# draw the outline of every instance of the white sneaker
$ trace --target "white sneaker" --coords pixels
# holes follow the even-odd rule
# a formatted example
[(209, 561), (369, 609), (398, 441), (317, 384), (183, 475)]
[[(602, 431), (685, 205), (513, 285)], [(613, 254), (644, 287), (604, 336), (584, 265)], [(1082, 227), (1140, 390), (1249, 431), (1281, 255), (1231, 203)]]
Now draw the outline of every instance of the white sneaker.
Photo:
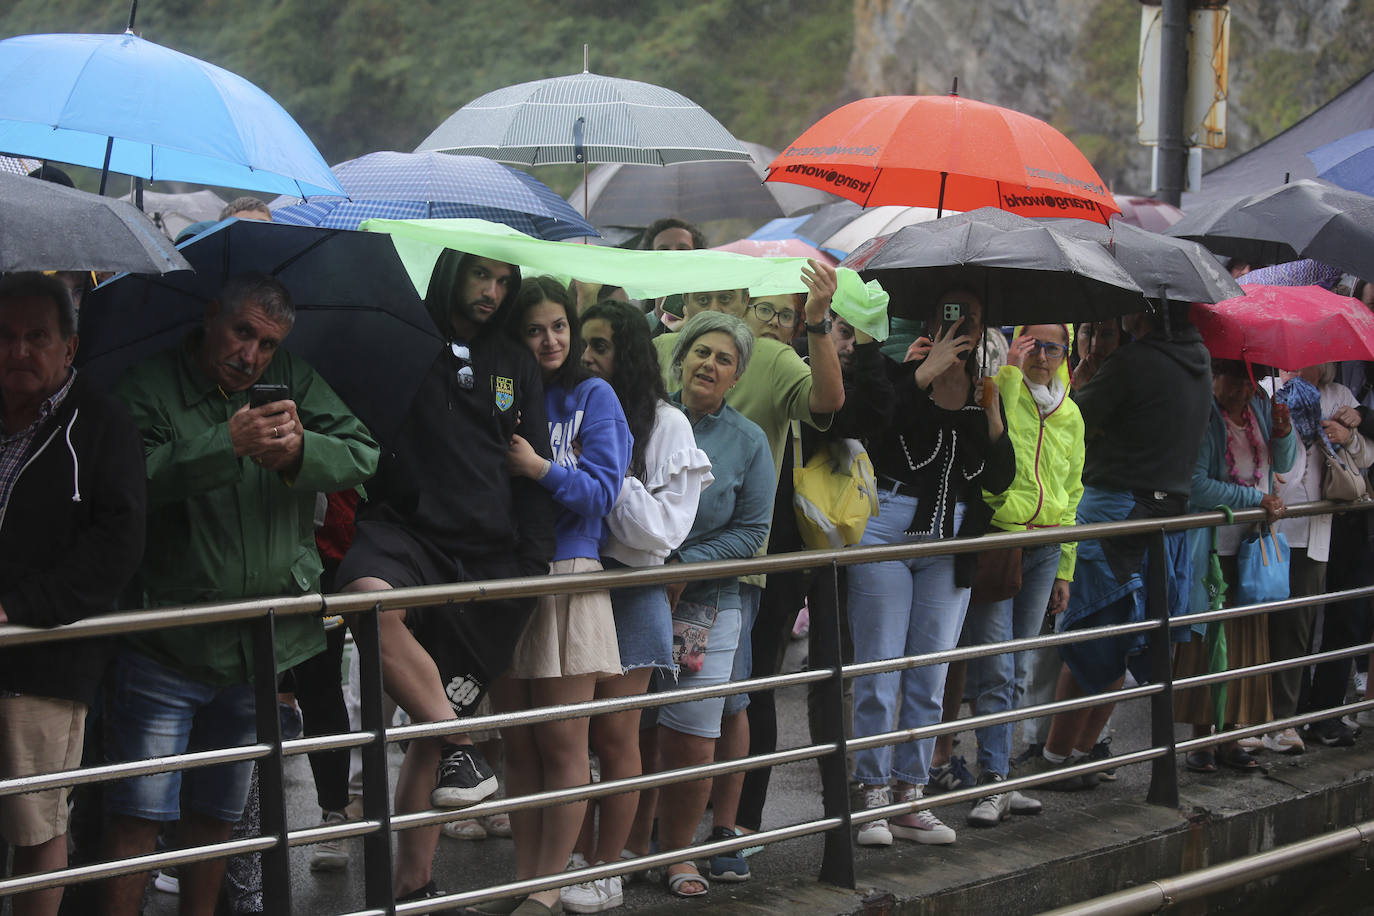
[(1353, 675), (1353, 683), (1355, 695), (1362, 698), (1365, 694), (1368, 676), (1366, 672), (1355, 671)]
[[(861, 825), (856, 838), (857, 844), (863, 846), (890, 846), (894, 840), (887, 819), (877, 819)], [(870, 809), (883, 807), (891, 803), (888, 786), (867, 786), (864, 793), (864, 809)]]
[(170, 866), (156, 872), (154, 885), (157, 890), (170, 894), (179, 894), (179, 878), (176, 866)]
[(1265, 750), (1279, 754), (1296, 754), (1303, 753), (1305, 749), (1305, 744), (1294, 728), (1289, 728), (1281, 731), (1266, 733), (1263, 737), (1262, 745)]
[[(975, 803), (967, 817), (968, 825), (978, 827), (994, 827), (1011, 816), (1011, 793), (1002, 792), (981, 798)], [(984, 785), (1002, 782), (1004, 778), (994, 773), (984, 773), (979, 781), (979, 785)]]
[[(349, 855), (345, 845), (345, 841), (336, 839), (314, 844), (309, 866), (311, 871), (340, 871), (346, 869), (349, 863)], [(339, 824), (347, 820), (343, 811), (330, 811), (322, 810), (321, 826)]]
[(615, 876), (563, 887), (560, 891), (560, 899), (564, 910), (575, 913), (597, 913), (620, 906), (624, 901), (619, 877)]
[[(891, 834), (895, 837), (911, 840), (924, 845), (947, 845), (956, 842), (956, 833), (927, 808), (893, 818), (890, 823)], [(910, 802), (922, 797), (921, 787), (910, 787), (899, 792), (897, 800), (901, 802)]]
[(446, 837), (459, 840), (475, 841), (486, 840), (487, 832), (483, 824), (476, 820), (468, 819), (445, 822), (441, 828), (441, 834)]
[(1354, 717), (1357, 724), (1362, 728), (1369, 728), (1374, 729), (1374, 709), (1368, 709), (1358, 712)]

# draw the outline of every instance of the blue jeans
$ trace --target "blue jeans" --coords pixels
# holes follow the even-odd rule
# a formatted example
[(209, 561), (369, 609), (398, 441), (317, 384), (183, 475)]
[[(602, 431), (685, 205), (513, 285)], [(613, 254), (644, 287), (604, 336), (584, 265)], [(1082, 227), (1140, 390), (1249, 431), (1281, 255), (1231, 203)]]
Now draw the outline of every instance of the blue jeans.
[[(113, 763), (252, 744), (257, 739), (253, 685), (247, 684), (219, 687), (203, 684), (136, 652), (125, 650), (115, 658), (112, 686), (107, 692), (105, 728), (106, 758)], [(186, 782), (185, 800), (191, 811), (222, 821), (237, 823), (246, 803), (254, 761), (248, 761), (130, 778), (106, 784), (105, 805), (112, 813), (156, 821), (179, 820), (182, 780)]]
[[(891, 561), (853, 566), (848, 575), (848, 610), (856, 663), (954, 649), (963, 625), (970, 590), (954, 586), (954, 557), (943, 556), (916, 560)], [(854, 682), (854, 735), (859, 738), (892, 730), (893, 724), (902, 729), (937, 724), (941, 719), (946, 663), (857, 678)], [(893, 778), (912, 785), (926, 785), (934, 738), (856, 751), (856, 779), (867, 785), (885, 785)], [(870, 519), (861, 544), (867, 546), (929, 540), (904, 534), (916, 511), (916, 498), (880, 490), (878, 517)]]
[[(1058, 568), (1061, 552), (1059, 543), (1025, 549), (1022, 558), (1022, 587), (1016, 595), (1003, 601), (970, 605), (960, 644), (970, 646), (983, 645), (1039, 635)], [(1021, 706), (1026, 687), (1029, 659), (1026, 651), (972, 659), (968, 665), (966, 696), (973, 699), (978, 715), (1002, 712)], [(976, 729), (980, 772), (1007, 776), (1014, 723)]]

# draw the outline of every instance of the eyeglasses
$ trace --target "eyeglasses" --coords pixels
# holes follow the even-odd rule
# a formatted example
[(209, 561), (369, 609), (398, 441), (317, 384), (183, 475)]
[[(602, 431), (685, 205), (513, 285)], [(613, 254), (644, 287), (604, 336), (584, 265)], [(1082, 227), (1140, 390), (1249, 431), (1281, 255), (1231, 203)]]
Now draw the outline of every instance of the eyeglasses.
[(797, 317), (797, 313), (791, 309), (778, 310), (766, 302), (762, 302), (750, 305), (750, 307), (763, 323), (771, 323), (776, 317), (782, 326), (789, 327), (795, 324)]
[(1064, 345), (1053, 342), (1043, 341), (1032, 339), (1031, 350), (1039, 350), (1044, 354), (1047, 359), (1053, 360), (1062, 358), (1066, 356), (1068, 352), (1068, 348)]
[(459, 363), (457, 371), (457, 380), (460, 387), (465, 390), (473, 390), (475, 383), (475, 379), (472, 366), (469, 348), (465, 344), (451, 343), (450, 348), (452, 354)]

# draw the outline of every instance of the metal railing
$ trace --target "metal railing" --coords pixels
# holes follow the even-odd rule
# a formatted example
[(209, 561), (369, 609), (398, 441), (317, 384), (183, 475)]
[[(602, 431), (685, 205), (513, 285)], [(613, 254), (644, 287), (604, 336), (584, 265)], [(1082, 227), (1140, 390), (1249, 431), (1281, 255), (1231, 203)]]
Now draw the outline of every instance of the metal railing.
[[(258, 741), (250, 745), (0, 780), (0, 796), (247, 760), (258, 763), (262, 818), (261, 836), (0, 880), (0, 897), (245, 853), (262, 853), (265, 902), (269, 912), (291, 913), (289, 848), (331, 840), (363, 838), (365, 908), (352, 914), (419, 914), (506, 897), (814, 834), (826, 834), (819, 878), (843, 886), (854, 887), (853, 826), (927, 807), (938, 807), (1120, 766), (1151, 763), (1149, 802), (1173, 806), (1179, 799), (1174, 755), (1374, 706), (1370, 700), (1183, 741), (1174, 741), (1173, 691), (1370, 653), (1374, 642), (1174, 681), (1170, 661), (1173, 628), (1373, 596), (1372, 586), (1169, 618), (1165, 564), (1153, 563), (1147, 585), (1149, 620), (843, 666), (836, 655), (822, 667), (732, 683), (439, 722), (387, 727), (384, 716), (378, 621), (384, 610), (796, 570), (829, 570), (828, 586), (836, 589), (839, 566), (1135, 535), (1149, 536), (1152, 556), (1166, 556), (1165, 535), (1224, 523), (1221, 512), (1104, 523), (907, 544), (792, 553), (750, 559), (331, 595), (321, 594), (111, 613), (47, 631), (0, 624), (0, 647), (123, 634), (214, 622), (245, 621), (253, 628)], [(1155, 682), (1116, 691), (851, 739), (838, 726), (820, 742), (766, 754), (452, 808), (396, 815), (389, 812), (386, 745), (421, 738), (662, 706), (689, 700), (817, 684), (833, 712), (841, 707), (846, 679), (1131, 633), (1145, 634)], [(821, 760), (827, 815), (816, 820), (681, 849), (409, 903), (394, 902), (390, 833), (464, 819), (578, 801), (805, 760)], [(851, 812), (843, 774), (847, 752), (1140, 698), (1150, 698), (1152, 746), (1110, 758), (885, 807)], [(276, 706), (275, 619), (303, 614), (347, 614), (360, 659), (361, 731), (282, 741)], [(363, 817), (346, 823), (289, 830), (286, 823), (284, 758), (309, 752), (357, 747), (363, 755)], [(1319, 502), (1288, 507), (1288, 518), (1369, 509), (1374, 503), (1342, 504)], [(1236, 511), (1236, 522), (1261, 521), (1262, 509)], [(835, 653), (841, 643), (839, 616), (830, 619)]]

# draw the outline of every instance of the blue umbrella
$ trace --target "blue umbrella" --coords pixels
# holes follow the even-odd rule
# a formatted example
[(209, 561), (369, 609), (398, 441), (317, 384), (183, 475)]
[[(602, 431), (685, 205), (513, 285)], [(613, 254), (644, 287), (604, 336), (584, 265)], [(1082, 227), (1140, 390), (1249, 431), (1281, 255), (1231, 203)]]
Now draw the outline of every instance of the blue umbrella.
[(102, 188), (109, 171), (153, 180), (175, 180), (309, 197), (320, 193), (339, 194), (343, 191), (311, 141), (286, 111), (261, 89), (227, 70), (142, 39), (128, 31), (119, 35), (57, 34), (16, 36), (0, 42), (0, 151), (102, 169)]
[(129, 366), (179, 342), (189, 330), (202, 324), (206, 304), (217, 297), (227, 278), (246, 271), (260, 271), (276, 277), (288, 288), (296, 307), (296, 320), (283, 345), (309, 362), (382, 443), (391, 442), (423, 377), (445, 344), (408, 276), (388, 235), (283, 225), (263, 221), (230, 219), (219, 223), (178, 247), (194, 269), (153, 278), (125, 273), (97, 287), (84, 298), (80, 316), (81, 345), (78, 362), (93, 378), (108, 382)]
[(1374, 129), (1366, 129), (1346, 136), (1307, 153), (1307, 157), (1317, 170), (1319, 177), (1346, 189), (1374, 196)]
[(274, 220), (285, 223), (355, 230), (364, 219), (476, 218), (504, 224), (532, 236), (554, 241), (599, 234), (565, 201), (536, 178), (486, 158), (443, 154), (384, 151), (371, 153), (332, 167), (347, 197), (321, 197), (273, 209)]

